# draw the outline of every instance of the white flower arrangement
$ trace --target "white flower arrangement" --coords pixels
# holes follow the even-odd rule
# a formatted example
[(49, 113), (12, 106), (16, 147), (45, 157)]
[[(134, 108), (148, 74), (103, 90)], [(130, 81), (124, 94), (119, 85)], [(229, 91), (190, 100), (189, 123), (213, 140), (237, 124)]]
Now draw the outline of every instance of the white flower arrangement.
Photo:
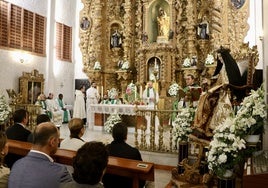
[(192, 130), (191, 126), (194, 118), (195, 110), (196, 109), (190, 108), (182, 108), (175, 119), (172, 123), (173, 127), (172, 131), (172, 135), (174, 144), (181, 141), (188, 141), (188, 136), (192, 131)]
[(259, 134), (263, 133), (264, 125), (264, 120), (266, 117), (266, 106), (264, 98), (265, 93), (264, 91), (263, 84), (260, 88), (255, 91), (251, 89), (251, 93), (249, 96), (245, 97), (239, 109), (235, 118), (236, 130), (237, 131), (239, 135), (244, 136), (254, 134)]
[(0, 94), (0, 125), (5, 124), (8, 119), (11, 113), (12, 112), (10, 107), (7, 103), (4, 95)]
[(112, 131), (113, 126), (118, 123), (121, 122), (121, 118), (118, 113), (116, 114), (112, 114), (108, 117), (106, 122), (104, 124), (104, 130), (109, 133), (113, 132)]
[(238, 163), (240, 159), (244, 158), (245, 153), (242, 149), (246, 148), (245, 141), (244, 139), (247, 135), (258, 132), (260, 135), (264, 128), (264, 120), (266, 117), (266, 105), (264, 99), (264, 90), (263, 85), (257, 90), (252, 90), (250, 95), (247, 97), (245, 97), (235, 117), (232, 113), (230, 117), (229, 117), (214, 130), (214, 135), (212, 141), (210, 142), (210, 146), (208, 154), (208, 165), (209, 169), (213, 170), (218, 176), (222, 176), (226, 170), (233, 168)]
[(213, 65), (215, 61), (214, 60), (214, 56), (212, 54), (208, 54), (205, 61), (205, 65)]
[(96, 61), (94, 65), (94, 68), (92, 69), (97, 70), (101, 70), (101, 66), (99, 61)]
[(177, 96), (178, 92), (181, 87), (176, 83), (172, 83), (174, 84), (171, 84), (169, 88), (168, 93), (170, 96)]
[(239, 152), (244, 148), (246, 148), (244, 139), (237, 135), (235, 127), (235, 120), (233, 116), (230, 116), (223, 122), (214, 130), (214, 135), (212, 141), (210, 142), (208, 156), (208, 168), (214, 172), (219, 176), (222, 177), (224, 173), (228, 170), (233, 169), (236, 164), (238, 163), (241, 158), (239, 156)]
[(128, 70), (129, 68), (129, 62), (127, 61), (125, 61), (122, 66), (121, 69), (124, 70)]
[(108, 92), (108, 97), (111, 99), (115, 99), (116, 97), (117, 95), (118, 97), (118, 92), (115, 88), (111, 88)]
[(191, 67), (191, 60), (188, 56), (184, 61), (183, 63), (183, 67)]

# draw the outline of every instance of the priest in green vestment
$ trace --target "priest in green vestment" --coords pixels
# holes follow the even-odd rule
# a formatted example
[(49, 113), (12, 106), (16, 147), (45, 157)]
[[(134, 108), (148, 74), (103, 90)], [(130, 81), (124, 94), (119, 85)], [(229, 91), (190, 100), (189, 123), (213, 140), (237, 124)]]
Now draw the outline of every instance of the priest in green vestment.
[(63, 100), (63, 94), (59, 94), (57, 100), (56, 98), (56, 102), (58, 105), (60, 110), (62, 111), (63, 115), (63, 123), (65, 123), (69, 122), (70, 118), (71, 120), (70, 115), (70, 113), (68, 109), (66, 109), (65, 104)]

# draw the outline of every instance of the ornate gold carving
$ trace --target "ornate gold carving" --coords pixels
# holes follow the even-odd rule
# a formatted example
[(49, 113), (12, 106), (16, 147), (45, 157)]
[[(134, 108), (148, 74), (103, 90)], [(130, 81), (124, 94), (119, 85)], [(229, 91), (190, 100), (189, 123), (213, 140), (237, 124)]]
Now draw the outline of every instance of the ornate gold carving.
[[(133, 73), (133, 78), (135, 83), (142, 84), (148, 80), (148, 60), (152, 57), (157, 57), (161, 60), (160, 77), (160, 89), (161, 97), (165, 96), (164, 94), (168, 86), (172, 81), (183, 82), (183, 77), (181, 69), (183, 60), (187, 57), (197, 56), (197, 69), (195, 73), (197, 77), (204, 68), (204, 64), (207, 54), (213, 52), (222, 45), (230, 48), (232, 53), (238, 51), (244, 39), (249, 27), (247, 23), (249, 2), (247, 0), (242, 7), (238, 9), (233, 6), (229, 0), (146, 0), (130, 1), (132, 0), (98, 0), (94, 1), (90, 0), (82, 0), (84, 7), (80, 13), (80, 19), (87, 17), (91, 22), (91, 27), (85, 31), (81, 29), (80, 36), (80, 47), (82, 54), (84, 67), (83, 71), (92, 78), (92, 71), (95, 61), (99, 61), (102, 66), (101, 76), (103, 79), (101, 84), (105, 85), (111, 82), (119, 88), (120, 84), (116, 83), (118, 74), (114, 71), (118, 70), (117, 64), (119, 60), (126, 60), (130, 62), (130, 69)], [(160, 6), (164, 8), (170, 19), (170, 27), (173, 32), (173, 38), (164, 43), (157, 43), (153, 28), (157, 29), (157, 17)], [(111, 33), (116, 25), (122, 35), (122, 46), (118, 48), (111, 48), (110, 43)], [(205, 18), (208, 24), (208, 38), (203, 39), (197, 36), (197, 27)], [(141, 39), (145, 32), (148, 36), (148, 41), (143, 43)], [(158, 8), (155, 8), (157, 4)]]
[(20, 84), (20, 88), (19, 90), (22, 96), (21, 95), (22, 100), (19, 102), (26, 104), (31, 103), (29, 104), (34, 104), (37, 99), (38, 95), (44, 91), (44, 79), (43, 74), (39, 74), (38, 69), (37, 71), (36, 69), (29, 73), (25, 72), (24, 71), (21, 77), (19, 79)]

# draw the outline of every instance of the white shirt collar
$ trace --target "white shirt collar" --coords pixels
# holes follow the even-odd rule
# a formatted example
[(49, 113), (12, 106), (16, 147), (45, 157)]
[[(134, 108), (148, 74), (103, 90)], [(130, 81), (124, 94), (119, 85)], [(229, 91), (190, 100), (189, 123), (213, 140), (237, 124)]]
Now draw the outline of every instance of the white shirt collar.
[(31, 149), (30, 152), (38, 153), (44, 155), (52, 162), (54, 162), (54, 161), (50, 156), (43, 152), (37, 150)]
[(22, 127), (26, 129), (26, 126), (21, 123), (16, 123), (18, 124), (22, 126)]

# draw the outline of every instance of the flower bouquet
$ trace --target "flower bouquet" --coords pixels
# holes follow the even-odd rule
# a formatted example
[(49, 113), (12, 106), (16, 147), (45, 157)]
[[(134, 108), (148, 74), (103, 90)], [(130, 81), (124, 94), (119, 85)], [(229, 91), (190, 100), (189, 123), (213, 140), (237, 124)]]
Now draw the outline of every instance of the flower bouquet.
[(119, 114), (111, 114), (107, 119), (107, 120), (104, 124), (104, 129), (107, 133), (111, 133), (112, 131), (113, 126), (118, 123), (121, 122), (121, 116), (120, 118)]
[(170, 85), (168, 92), (169, 95), (173, 97), (176, 96), (177, 96), (178, 92), (180, 88), (180, 86), (176, 83), (174, 83)]
[(94, 68), (92, 69), (97, 70), (101, 70), (101, 66), (99, 61), (96, 61), (94, 65)]
[(214, 172), (217, 176), (221, 177), (225, 177), (225, 173), (230, 170), (234, 168), (242, 159), (242, 156), (238, 154), (244, 147), (245, 149), (245, 141), (241, 137), (236, 134), (236, 130), (235, 119), (231, 116), (230, 116), (215, 129), (214, 132), (215, 133), (211, 142), (210, 141), (208, 156), (208, 168)]
[(213, 65), (214, 63), (214, 58), (212, 54), (208, 54), (205, 61), (205, 65)]
[(0, 95), (0, 125), (1, 125), (5, 124), (8, 119), (10, 114), (11, 114), (11, 109), (7, 103), (6, 102), (5, 96), (1, 94)]
[(187, 57), (184, 61), (183, 63), (183, 67), (191, 67), (191, 59)]
[(194, 118), (195, 110), (196, 109), (190, 108), (182, 108), (175, 119), (172, 124), (173, 128), (172, 129), (172, 133), (173, 141), (176, 146), (177, 142), (184, 141), (188, 141), (188, 137), (192, 130), (191, 126)]
[(244, 136), (251, 135), (262, 134), (264, 130), (264, 120), (266, 117), (266, 106), (264, 98), (264, 91), (263, 84), (260, 88), (255, 91), (251, 89), (251, 93), (249, 96), (245, 97), (237, 113), (235, 120), (236, 127), (238, 134), (242, 137), (246, 137)]
[(124, 70), (128, 70), (129, 68), (129, 62), (127, 61), (125, 61), (122, 65), (121, 69)]

